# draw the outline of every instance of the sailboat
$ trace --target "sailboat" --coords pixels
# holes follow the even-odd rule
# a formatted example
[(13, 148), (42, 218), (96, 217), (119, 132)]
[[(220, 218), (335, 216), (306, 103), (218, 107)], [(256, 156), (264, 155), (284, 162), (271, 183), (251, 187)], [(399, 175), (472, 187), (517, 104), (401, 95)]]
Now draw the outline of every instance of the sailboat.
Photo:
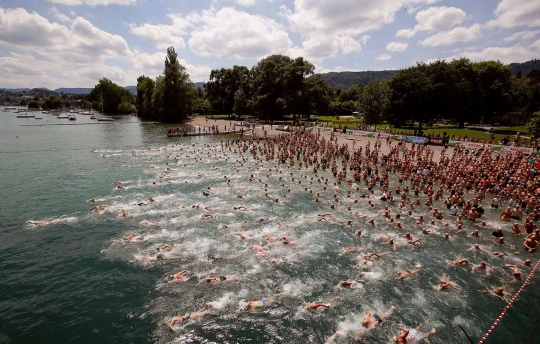
[[(110, 117), (104, 117), (98, 116), (97, 119), (97, 121), (114, 121), (114, 119)], [(103, 115), (104, 112), (103, 107), (103, 97), (101, 92), (102, 107), (101, 111)], [(94, 117), (93, 115), (92, 117)]]

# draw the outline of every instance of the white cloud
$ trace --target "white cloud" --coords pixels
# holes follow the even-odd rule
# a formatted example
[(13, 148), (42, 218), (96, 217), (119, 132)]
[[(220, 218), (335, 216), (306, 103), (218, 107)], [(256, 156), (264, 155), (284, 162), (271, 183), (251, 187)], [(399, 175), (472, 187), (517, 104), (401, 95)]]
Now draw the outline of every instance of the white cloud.
[(346, 71), (350, 72), (365, 71), (365, 70), (347, 67), (335, 66), (337, 67), (328, 68), (320, 66), (315, 65), (315, 73), (323, 73), (338, 72), (342, 72)]
[(381, 54), (383, 55), (378, 55), (376, 58), (376, 60), (382, 61), (386, 61), (391, 59), (392, 57), (391, 55), (387, 54)]
[(366, 44), (370, 37), (369, 35), (363, 35), (359, 40), (355, 40), (354, 38), (347, 36), (339, 36), (335, 38), (339, 47), (341, 50), (343, 54), (348, 54), (353, 52), (357, 52), (361, 51), (362, 46)]
[(428, 3), (433, 1), (431, 0), (337, 0), (333, 1), (321, 0), (296, 0), (295, 5), (294, 12), (282, 6), (281, 10), (281, 14), (286, 16), (289, 21), (292, 30), (307, 35), (312, 34), (315, 30), (318, 34), (355, 36), (364, 33), (368, 31), (380, 29), (381, 27), (394, 21), (396, 12), (402, 9), (403, 5)]
[(484, 60), (498, 60), (504, 63), (518, 63), (528, 61), (538, 57), (540, 53), (540, 40), (539, 40), (529, 46), (524, 46), (519, 43), (511, 47), (489, 47), (479, 51), (473, 51), (465, 52), (461, 55), (475, 61)]
[(494, 13), (496, 17), (487, 23), (488, 26), (494, 26), (506, 28), (512, 28), (517, 26), (538, 27), (540, 26), (540, 1), (534, 0), (501, 0), (498, 5)]
[(121, 36), (111, 34), (97, 28), (84, 18), (78, 17), (73, 21), (71, 28), (55, 23), (51, 23), (45, 18), (36, 13), (30, 13), (21, 8), (4, 10), (0, 8), (0, 21), (2, 29), (0, 31), (0, 46), (11, 47), (33, 51), (48, 58), (66, 62), (87, 63), (98, 61), (103, 61), (108, 58), (115, 58), (128, 56), (130, 51), (126, 42)]
[(252, 6), (256, 4), (256, 0), (236, 0), (237, 3), (242, 6)]
[(133, 5), (137, 3), (137, 0), (48, 0), (49, 2), (68, 6), (73, 6), (86, 5), (94, 7), (95, 6), (119, 5)]
[(482, 26), (479, 24), (475, 24), (468, 28), (464, 27), (456, 27), (448, 31), (440, 32), (433, 35), (421, 41), (417, 44), (424, 46), (446, 46), (461, 42), (461, 43), (473, 41), (482, 36), (481, 29)]
[[(301, 48), (296, 47), (291, 50), (295, 52), (305, 51), (305, 56), (309, 59), (322, 59), (334, 57), (341, 48), (342, 53), (358, 52), (365, 43), (359, 36), (369, 31), (376, 30), (394, 21), (397, 12), (405, 6), (432, 3), (438, 0), (337, 0), (333, 1), (323, 0), (295, 0), (294, 11), (283, 5), (280, 9), (279, 15), (287, 19), (291, 30), (300, 34), (303, 40)], [(339, 42), (344, 36), (350, 44), (345, 46)]]
[(525, 31), (517, 32), (509, 36), (504, 38), (503, 41), (508, 42), (516, 41), (517, 40), (526, 41), (532, 39), (538, 35), (540, 34), (540, 30), (535, 30), (537, 31)]
[(538, 57), (540, 53), (540, 39), (527, 46), (518, 43), (510, 47), (490, 47), (475, 51), (473, 50), (465, 50), (453, 56), (445, 58), (438, 58), (427, 60), (432, 61), (440, 59), (445, 60), (449, 60), (464, 57), (468, 58), (474, 61), (497, 60), (507, 64), (516, 62), (517, 63), (525, 62)]
[(387, 50), (393, 52), (402, 52), (406, 50), (408, 46), (408, 43), (400, 42), (391, 42), (387, 44), (386, 49)]
[[(135, 51), (132, 58), (134, 68), (139, 72), (139, 75), (143, 74), (152, 77), (156, 76), (163, 73), (166, 53), (162, 52), (158, 52), (151, 54), (144, 52)], [(193, 65), (184, 60), (179, 58), (179, 63), (185, 67), (193, 82), (208, 80), (211, 71), (210, 67), (199, 65)]]
[(51, 11), (56, 19), (62, 22), (71, 22), (72, 20), (66, 15), (62, 13), (54, 6), (49, 10)]
[(177, 49), (182, 49), (186, 47), (185, 41), (182, 36), (186, 34), (186, 28), (191, 25), (188, 21), (177, 14), (170, 14), (166, 16), (172, 21), (172, 25), (159, 24), (155, 25), (146, 23), (138, 26), (134, 24), (129, 25), (131, 34), (139, 37), (148, 42), (155, 44), (158, 49), (165, 49), (173, 45)]
[[(66, 26), (52, 22), (36, 13), (30, 13), (21, 8), (11, 9), (0, 9), (0, 47), (6, 49), (16, 49), (10, 55), (0, 57), (0, 79), (8, 82), (12, 85), (18, 83), (17, 73), (25, 75), (16, 69), (25, 68), (36, 75), (26, 79), (22, 78), (28, 86), (35, 87), (47, 83), (47, 87), (71, 86), (92, 85), (96, 83), (97, 79), (90, 80), (89, 76), (106, 76), (121, 84), (136, 82), (136, 76), (131, 80), (132, 74), (127, 71), (121, 72), (122, 68), (109, 65), (112, 60), (123, 61), (131, 55), (131, 51), (123, 38), (99, 29), (87, 20), (79, 17), (73, 20), (70, 26)], [(28, 85), (30, 83), (36, 86)]]
[(348, 54), (361, 51), (362, 45), (363, 47), (370, 38), (370, 35), (365, 35), (357, 39), (355, 39), (349, 36), (339, 36), (333, 37), (325, 35), (311, 35), (302, 42), (302, 47), (294, 47), (290, 48), (287, 54), (293, 57), (297, 57), (301, 56), (314, 63), (320, 63), (325, 59), (335, 57), (340, 50), (344, 54)]
[(274, 20), (260, 15), (253, 15), (231, 8), (226, 7), (217, 11), (212, 8), (201, 13), (192, 13), (186, 19), (196, 26), (191, 32), (191, 36), (188, 43), (192, 52), (201, 56), (216, 56), (223, 59), (257, 59), (275, 53), (285, 53), (293, 45), (285, 28)]
[(414, 36), (417, 32), (424, 31), (436, 32), (447, 31), (463, 22), (467, 17), (465, 12), (459, 8), (442, 6), (438, 7), (431, 7), (425, 10), (418, 12), (415, 18), (418, 22), (413, 29), (405, 29), (399, 30), (396, 34), (397, 37), (402, 37), (409, 38)]

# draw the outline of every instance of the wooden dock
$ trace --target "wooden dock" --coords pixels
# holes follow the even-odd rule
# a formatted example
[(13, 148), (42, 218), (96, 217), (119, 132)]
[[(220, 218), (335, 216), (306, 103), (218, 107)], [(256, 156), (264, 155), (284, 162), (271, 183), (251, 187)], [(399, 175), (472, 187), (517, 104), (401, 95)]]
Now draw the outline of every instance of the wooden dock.
[(240, 134), (248, 132), (248, 130), (231, 130), (233, 131), (213, 132), (179, 132), (169, 133), (168, 132), (167, 137), (177, 137), (196, 136), (204, 136), (219, 135), (236, 134)]

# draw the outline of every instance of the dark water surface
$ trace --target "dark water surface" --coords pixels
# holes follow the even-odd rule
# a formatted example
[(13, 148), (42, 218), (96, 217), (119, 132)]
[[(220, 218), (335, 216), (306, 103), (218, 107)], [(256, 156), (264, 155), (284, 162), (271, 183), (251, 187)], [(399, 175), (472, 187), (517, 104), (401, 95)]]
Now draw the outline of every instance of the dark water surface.
[[(322, 343), (337, 330), (341, 334), (336, 343), (347, 343), (364, 330), (360, 324), (366, 312), (384, 313), (391, 305), (397, 306), (394, 315), (364, 337), (364, 343), (388, 343), (399, 333), (398, 326), (413, 328), (422, 325), (421, 333), (437, 328), (429, 343), (468, 343), (457, 324), (461, 324), (475, 341), (479, 339), (506, 305), (501, 299), (475, 291), (500, 286), (511, 278), (511, 272), (500, 268), (507, 263), (519, 263), (528, 256), (536, 262), (537, 253), (530, 255), (522, 251), (522, 238), (505, 237), (510, 246), (502, 249), (491, 242), (490, 231), (466, 222), (466, 233), (478, 228), (484, 237), (475, 240), (453, 231), (455, 238), (450, 244), (440, 237), (447, 229), (426, 225), (437, 232), (423, 238), (425, 246), (410, 246), (377, 212), (383, 208), (379, 200), (373, 210), (364, 201), (354, 210), (376, 219), (376, 229), (346, 210), (347, 200), (326, 223), (316, 221), (318, 213), (328, 212), (333, 192), (323, 194), (324, 204), (316, 204), (304, 187), (320, 190), (321, 185), (309, 185), (310, 171), (294, 169), (294, 183), (286, 169), (283, 181), (278, 180), (271, 162), (258, 166), (249, 159), (241, 169), (234, 152), (220, 153), (220, 137), (165, 139), (162, 126), (142, 122), (132, 117), (119, 117), (115, 122), (99, 125), (25, 127), (20, 124), (69, 123), (46, 114), (43, 120), (17, 119), (10, 113), (0, 113), (0, 173), (2, 184), (0, 212), (0, 343), (167, 343), (171, 342), (262, 343)], [(536, 275), (487, 343), (538, 343), (536, 322), (540, 319), (537, 303), (540, 293)], [(446, 267), (447, 261), (462, 256), (477, 265), (484, 257), (495, 269), (491, 276), (472, 274), (469, 267)], [(215, 314), (183, 323), (170, 332), (166, 323), (173, 317), (198, 311), (205, 302), (212, 302)], [(235, 312), (246, 301), (255, 300), (282, 293), (275, 305), (254, 311)], [(166, 262), (145, 264), (143, 258), (156, 255), (155, 246), (167, 243), (175, 246)], [(362, 253), (390, 251), (390, 255), (365, 267), (363, 277), (354, 265), (362, 260)], [(437, 292), (434, 287), (444, 273), (461, 287), (460, 292)], [(511, 254), (511, 258), (495, 258), (491, 255), (466, 252), (476, 241), (491, 251), (496, 250)], [(188, 282), (166, 283), (166, 276), (186, 268), (193, 276)], [(394, 279), (396, 271), (409, 270), (417, 266), (423, 272), (402, 282)], [(204, 277), (225, 275), (238, 278), (218, 286), (203, 282)], [(90, 197), (109, 206), (102, 216), (90, 214)], [(269, 235), (290, 237), (298, 246), (290, 247), (263, 239)], [(487, 210), (485, 217), (492, 226), (501, 225), (507, 234), (510, 225), (497, 222), (499, 211)], [(306, 312), (305, 305), (317, 301), (331, 303), (331, 310)], [(399, 244), (396, 250), (380, 246), (380, 235), (393, 235)], [(360, 288), (349, 290), (338, 287), (340, 280), (365, 280)], [(403, 225), (416, 236), (422, 236), (413, 220), (403, 216)], [(361, 254), (340, 255), (345, 245), (364, 246)], [(122, 237), (139, 232), (143, 239), (132, 244), (123, 243)], [(264, 198), (264, 182), (281, 204)], [(250, 249), (251, 244), (262, 244), (268, 250), (263, 256)], [(206, 198), (200, 190), (211, 184), (214, 193)], [(252, 238), (242, 242), (233, 232), (242, 232)], [(359, 239), (353, 235), (355, 229), (363, 229), (366, 235)], [(91, 122), (88, 116), (79, 115), (78, 124)], [(231, 207), (243, 204), (248, 210), (237, 212)], [(114, 181), (121, 181), (126, 189), (116, 190)], [(269, 260), (279, 258), (285, 262), (278, 267)], [(201, 219), (202, 213), (213, 213), (213, 219)], [(346, 219), (353, 219), (354, 229), (344, 225)], [(207, 259), (208, 254), (226, 259), (214, 261)], [(517, 292), (520, 284), (506, 284)], [(33, 221), (45, 221), (48, 225), (40, 226)], [(122, 218), (121, 207), (130, 215)], [(180, 143), (173, 148), (165, 143)], [(530, 272), (522, 267), (524, 277)], [(147, 206), (136, 206), (143, 200)], [(393, 213), (402, 211), (393, 206)]]

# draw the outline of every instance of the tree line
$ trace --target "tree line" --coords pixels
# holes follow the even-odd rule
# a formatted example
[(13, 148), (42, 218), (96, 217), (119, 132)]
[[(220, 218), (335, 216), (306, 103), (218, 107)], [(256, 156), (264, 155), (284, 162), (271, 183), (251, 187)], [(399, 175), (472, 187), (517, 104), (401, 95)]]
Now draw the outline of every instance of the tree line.
[(283, 55), (271, 55), (261, 60), (250, 69), (244, 66), (237, 66), (212, 70), (203, 89), (194, 89), (186, 69), (179, 64), (175, 50), (171, 47), (167, 52), (163, 74), (154, 79), (146, 76), (139, 76), (137, 86), (137, 107), (139, 117), (166, 122), (181, 122), (194, 113), (205, 115), (222, 114), (241, 117), (252, 116), (261, 120), (279, 120), (290, 116), (294, 120), (326, 115), (337, 116), (351, 115), (356, 112), (363, 116), (366, 123), (372, 125), (387, 122), (400, 126), (414, 125), (418, 124), (420, 128), (437, 120), (453, 121), (461, 128), (465, 122), (489, 122), (495, 115), (516, 109), (529, 113), (540, 110), (540, 71), (532, 70), (526, 76), (512, 75), (510, 66), (497, 61), (473, 62), (464, 58), (448, 62), (441, 60), (426, 64), (422, 63), (398, 71), (390, 80), (373, 80), (366, 85), (359, 84), (343, 89), (329, 86), (326, 80), (314, 74), (315, 66), (301, 57), (293, 59)]

